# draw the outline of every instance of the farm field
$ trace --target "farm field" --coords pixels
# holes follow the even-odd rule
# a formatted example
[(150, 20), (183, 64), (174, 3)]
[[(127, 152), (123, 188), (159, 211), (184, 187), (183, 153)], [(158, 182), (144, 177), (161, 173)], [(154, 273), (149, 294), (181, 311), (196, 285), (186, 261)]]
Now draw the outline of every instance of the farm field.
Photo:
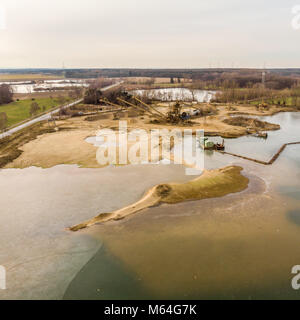
[(0, 72), (0, 81), (23, 81), (46, 80), (63, 79), (63, 76), (56, 75), (38, 74), (7, 74), (5, 73), (1, 74)]
[[(44, 111), (46, 111), (54, 107), (58, 107), (61, 103), (60, 99), (52, 98), (54, 99), (49, 98), (42, 98), (31, 100), (33, 99), (29, 99), (17, 101), (4, 105), (0, 105), (0, 112), (5, 112), (7, 115), (8, 120), (7, 125), (9, 127), (14, 125), (18, 123), (31, 117), (30, 114), (30, 107), (33, 102), (37, 102), (41, 109), (39, 113), (43, 113), (43, 106), (44, 108), (45, 106)], [(65, 102), (70, 101), (70, 98), (65, 98)]]

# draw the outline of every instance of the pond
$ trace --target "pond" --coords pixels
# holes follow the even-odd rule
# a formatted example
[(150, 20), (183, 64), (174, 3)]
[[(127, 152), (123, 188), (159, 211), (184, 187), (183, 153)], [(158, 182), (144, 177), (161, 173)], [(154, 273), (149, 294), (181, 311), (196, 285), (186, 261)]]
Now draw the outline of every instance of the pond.
[(0, 82), (0, 85), (4, 83), (10, 85), (14, 93), (20, 94), (25, 93), (27, 94), (37, 92), (45, 92), (50, 90), (55, 91), (55, 89), (63, 88), (78, 87), (86, 87), (90, 84), (87, 84), (85, 80), (77, 79), (71, 80), (65, 79), (63, 80), (47, 80), (36, 83), (32, 83), (31, 81), (17, 82)]
[(155, 99), (163, 101), (189, 101), (206, 102), (210, 102), (214, 97), (216, 93), (215, 91), (202, 90), (198, 90), (183, 88), (161, 88), (163, 89), (143, 90), (136, 90), (131, 93), (141, 96), (146, 96), (151, 99)]

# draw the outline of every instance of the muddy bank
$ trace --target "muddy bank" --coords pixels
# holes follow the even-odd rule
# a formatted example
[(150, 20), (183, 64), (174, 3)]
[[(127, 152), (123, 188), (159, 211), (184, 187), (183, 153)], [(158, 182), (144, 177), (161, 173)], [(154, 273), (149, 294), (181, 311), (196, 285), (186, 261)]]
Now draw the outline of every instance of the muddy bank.
[(102, 213), (92, 219), (71, 227), (70, 230), (75, 231), (91, 226), (98, 223), (106, 222), (112, 220), (119, 220), (144, 209), (163, 203), (173, 204), (191, 200), (198, 200), (225, 196), (225, 195), (242, 191), (247, 188), (249, 181), (250, 180), (241, 174), (242, 168), (235, 166), (232, 166), (210, 171), (205, 171), (204, 174), (197, 178), (188, 182), (181, 184), (170, 183), (166, 184), (160, 184), (155, 186), (145, 193), (142, 199), (133, 204), (118, 210), (108, 213)]
[(236, 116), (238, 117), (229, 118), (224, 120), (224, 123), (234, 126), (242, 127), (246, 127), (249, 133), (254, 133), (262, 130), (264, 131), (279, 130), (281, 126), (277, 124), (273, 124), (265, 121), (262, 121), (258, 119), (245, 117), (241, 116)]

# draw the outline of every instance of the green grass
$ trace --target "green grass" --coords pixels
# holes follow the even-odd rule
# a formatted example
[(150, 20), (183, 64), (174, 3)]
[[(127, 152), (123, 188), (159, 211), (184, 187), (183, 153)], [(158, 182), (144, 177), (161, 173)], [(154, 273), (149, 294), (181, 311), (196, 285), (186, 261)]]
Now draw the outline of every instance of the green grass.
[[(57, 99), (53, 98), (54, 99), (48, 98), (40, 98), (33, 100), (30, 99), (28, 100), (23, 100), (17, 101), (4, 105), (0, 105), (0, 112), (5, 112), (7, 115), (8, 120), (7, 124), (7, 128), (14, 125), (27, 119), (31, 118), (30, 113), (30, 107), (33, 102), (37, 102), (41, 108), (40, 113), (42, 113), (42, 107), (44, 106), (46, 107), (46, 111), (61, 104)], [(67, 98), (66, 97), (66, 102), (71, 99)]]

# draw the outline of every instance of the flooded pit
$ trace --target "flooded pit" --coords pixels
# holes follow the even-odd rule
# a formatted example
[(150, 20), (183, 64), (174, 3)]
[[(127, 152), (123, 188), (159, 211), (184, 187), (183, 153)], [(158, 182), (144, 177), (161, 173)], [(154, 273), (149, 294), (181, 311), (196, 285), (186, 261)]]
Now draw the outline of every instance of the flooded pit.
[[(80, 169), (75, 166), (60, 166), (45, 170), (34, 168), (20, 170), (10, 169), (0, 171), (0, 187), (2, 204), (0, 217), (1, 233), (1, 263), (8, 269), (8, 290), (0, 292), (0, 298), (24, 298), (109, 299), (157, 298), (218, 299), (299, 299), (299, 293), (291, 288), (291, 268), (300, 262), (300, 234), (299, 223), (300, 201), (300, 152), (298, 146), (289, 146), (272, 166), (265, 166), (213, 152), (205, 152), (205, 166), (210, 169), (235, 164), (244, 167), (244, 174), (250, 178), (250, 186), (246, 191), (221, 198), (181, 203), (176, 205), (163, 205), (145, 210), (123, 220), (95, 226), (77, 233), (67, 232), (64, 228), (92, 217), (100, 212), (118, 209), (139, 199), (147, 189), (158, 183), (190, 180), (181, 166), (148, 165), (97, 169)], [(267, 141), (252, 137), (225, 140), (227, 151), (267, 160), (283, 143), (300, 140), (299, 113), (282, 113), (264, 120), (281, 124), (282, 130), (270, 133)]]

